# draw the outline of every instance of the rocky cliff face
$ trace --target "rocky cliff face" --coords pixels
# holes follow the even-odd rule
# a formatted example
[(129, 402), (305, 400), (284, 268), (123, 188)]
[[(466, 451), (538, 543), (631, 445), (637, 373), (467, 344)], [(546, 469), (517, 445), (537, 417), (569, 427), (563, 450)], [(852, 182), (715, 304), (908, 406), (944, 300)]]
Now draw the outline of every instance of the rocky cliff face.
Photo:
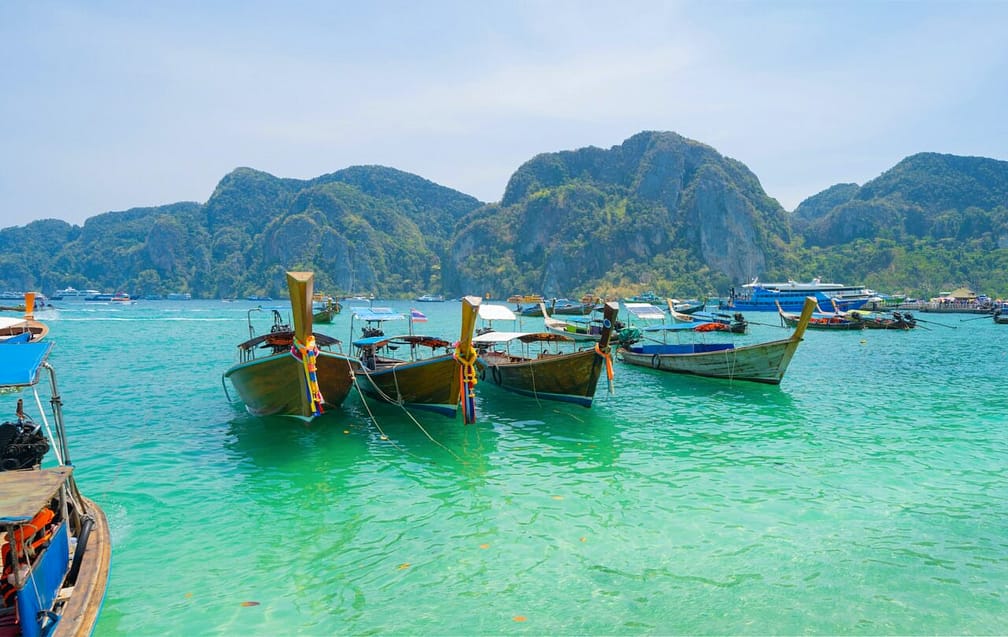
[[(641, 133), (608, 150), (593, 148), (537, 156), (518, 169), (509, 182), (502, 203), (479, 211), (463, 222), (450, 251), (446, 279), (457, 289), (484, 289), (503, 282), (548, 294), (563, 295), (607, 281), (637, 277), (637, 271), (652, 267), (673, 271), (706, 268), (732, 280), (742, 281), (765, 272), (769, 261), (767, 250), (772, 241), (787, 242), (789, 231), (785, 212), (776, 201), (766, 195), (755, 176), (740, 163), (724, 157), (707, 146), (672, 133)], [(629, 263), (630, 271), (620, 272)]]

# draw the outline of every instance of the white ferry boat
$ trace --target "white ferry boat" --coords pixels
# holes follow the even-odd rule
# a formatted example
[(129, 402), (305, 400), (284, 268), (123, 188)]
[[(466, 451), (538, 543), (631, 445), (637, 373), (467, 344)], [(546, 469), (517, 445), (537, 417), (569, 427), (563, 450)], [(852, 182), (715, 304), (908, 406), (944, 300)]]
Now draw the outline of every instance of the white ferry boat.
[(755, 277), (750, 283), (743, 285), (743, 293), (738, 293), (732, 288), (726, 307), (738, 311), (778, 311), (778, 303), (784, 312), (800, 311), (806, 296), (815, 298), (824, 311), (833, 311), (833, 303), (842, 312), (860, 308), (874, 298), (878, 298), (875, 291), (861, 286), (854, 286), (835, 283), (823, 283), (818, 277), (809, 282), (798, 282), (791, 280), (784, 283), (761, 283)]
[(69, 287), (62, 290), (59, 290), (49, 297), (52, 300), (78, 300), (82, 301), (91, 296), (99, 295), (100, 291), (92, 289), (84, 290), (78, 290), (72, 287)]

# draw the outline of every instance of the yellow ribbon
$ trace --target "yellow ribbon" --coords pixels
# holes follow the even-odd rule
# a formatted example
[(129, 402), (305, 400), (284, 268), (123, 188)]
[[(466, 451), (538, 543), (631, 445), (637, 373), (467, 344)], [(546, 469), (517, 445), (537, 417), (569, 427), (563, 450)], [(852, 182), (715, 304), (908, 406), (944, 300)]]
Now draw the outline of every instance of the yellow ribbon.
[(314, 335), (309, 335), (305, 344), (295, 340), (294, 344), (300, 356), (308, 390), (308, 394), (313, 415), (320, 415), (324, 412), (322, 407), (324, 400), (318, 382), (316, 361), (319, 350), (315, 341)]
[(460, 363), (460, 388), (459, 393), (465, 424), (475, 423), (475, 406), (474, 401), (475, 397), (474, 388), (478, 381), (475, 364), (478, 356), (474, 348), (470, 345), (465, 355), (461, 354), (457, 344), (452, 357)]

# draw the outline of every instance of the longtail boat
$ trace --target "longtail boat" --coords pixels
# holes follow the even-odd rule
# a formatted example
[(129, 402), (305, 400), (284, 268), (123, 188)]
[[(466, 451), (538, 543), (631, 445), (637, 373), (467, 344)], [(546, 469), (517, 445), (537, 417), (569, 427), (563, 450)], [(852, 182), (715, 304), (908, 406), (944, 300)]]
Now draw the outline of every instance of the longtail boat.
[(719, 311), (709, 312), (698, 309), (691, 313), (684, 313), (676, 309), (673, 299), (667, 299), (667, 303), (670, 317), (677, 323), (689, 323), (698, 324), (709, 323), (713, 325), (700, 331), (727, 331), (733, 333), (742, 334), (747, 333), (748, 323), (741, 312), (728, 313)]
[(230, 400), (225, 379), (233, 385), (249, 413), (256, 416), (285, 415), (309, 419), (322, 414), (326, 407), (339, 407), (353, 386), (355, 373), (361, 369), (358, 360), (339, 352), (340, 341), (330, 336), (313, 332), (312, 299), (313, 272), (287, 272), (286, 276), (294, 325), (293, 330), (277, 310), (272, 310), (273, 323), (268, 332), (257, 334), (252, 319), (253, 313), (264, 311), (254, 307), (248, 314), (249, 339), (238, 345), (239, 361), (222, 375), (222, 384)]
[[(606, 319), (601, 311), (596, 310), (590, 316), (574, 316), (563, 319), (554, 318), (547, 310), (544, 302), (540, 302), (539, 307), (547, 332), (566, 336), (576, 341), (584, 341), (599, 342), (605, 327)], [(618, 330), (623, 326), (614, 324), (609, 327), (614, 327)]]
[(352, 343), (363, 368), (358, 377), (358, 386), (374, 399), (407, 407), (427, 410), (449, 416), (455, 416), (461, 403), (464, 423), (475, 422), (474, 388), (477, 381), (476, 370), (477, 355), (472, 346), (472, 339), (480, 297), (467, 296), (462, 299), (462, 317), (459, 339), (454, 345), (441, 337), (414, 334), (411, 311), (409, 334), (386, 335), (382, 327), (385, 322), (405, 319), (403, 315), (388, 308), (371, 307), (352, 308), (351, 333), (356, 321), (363, 321), (362, 336)]
[[(834, 331), (842, 331), (861, 330), (865, 328), (865, 322), (856, 318), (852, 318), (843, 312), (823, 312), (816, 301), (808, 323), (808, 329)], [(777, 307), (782, 326), (796, 327), (801, 316), (785, 312), (778, 303)]]
[(997, 308), (993, 313), (992, 317), (995, 324), (1008, 324), (1008, 312), (1003, 308)]
[[(70, 457), (63, 411), (54, 366), (47, 360), (54, 343), (46, 342), (0, 344), (0, 396), (13, 397), (17, 391), (30, 391), (40, 412), (38, 424), (24, 405), (23, 398), (17, 398), (16, 418), (0, 424), (0, 610), (0, 635), (17, 635), (25, 637), (93, 634), (104, 599), (110, 573), (111, 539), (107, 518), (99, 506), (79, 492)], [(50, 414), (42, 410), (41, 395), (48, 384)]]
[[(539, 333), (484, 331), (472, 339), (479, 356), (482, 380), (518, 394), (535, 398), (573, 403), (585, 407), (591, 407), (602, 369), (606, 369), (611, 391), (612, 387), (613, 371), (610, 353), (610, 337), (616, 321), (618, 306), (612, 302), (604, 305), (604, 324), (599, 340), (594, 346), (574, 351), (560, 351), (558, 343), (576, 344), (576, 340), (563, 334), (544, 332)], [(516, 316), (503, 306), (480, 306), (480, 316), (488, 320), (515, 320)], [(518, 352), (513, 351), (512, 347), (519, 348)], [(549, 345), (555, 348), (550, 352)]]
[(909, 330), (916, 327), (916, 320), (911, 313), (907, 311), (877, 312), (872, 312), (860, 310), (852, 310), (844, 314), (852, 320), (862, 322), (867, 329)]
[(49, 328), (45, 323), (35, 320), (34, 315), (35, 293), (28, 291), (25, 295), (24, 312), (23, 317), (0, 317), (0, 342), (34, 342), (42, 340), (49, 333)]
[(315, 293), (312, 298), (313, 324), (327, 324), (332, 322), (336, 314), (340, 313), (341, 309), (340, 303), (330, 296), (318, 293)]
[[(814, 298), (807, 298), (797, 325), (789, 338), (739, 347), (735, 347), (733, 343), (708, 343), (702, 342), (680, 343), (667, 343), (667, 336), (676, 332), (698, 333), (687, 324), (651, 326), (627, 331), (625, 338), (622, 332), (618, 356), (626, 363), (670, 372), (736, 380), (742, 380), (776, 385), (780, 383), (808, 325), (816, 304)], [(657, 334), (663, 336), (660, 342), (653, 336)]]

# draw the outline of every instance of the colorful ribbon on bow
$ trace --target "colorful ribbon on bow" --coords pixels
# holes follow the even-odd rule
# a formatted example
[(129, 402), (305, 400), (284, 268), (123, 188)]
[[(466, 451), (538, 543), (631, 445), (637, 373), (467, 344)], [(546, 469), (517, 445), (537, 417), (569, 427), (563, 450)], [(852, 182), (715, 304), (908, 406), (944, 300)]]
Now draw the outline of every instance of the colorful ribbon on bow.
[(476, 422), (475, 403), (475, 394), (474, 389), (478, 381), (475, 364), (477, 359), (477, 354), (474, 348), (470, 345), (467, 352), (464, 356), (459, 350), (459, 344), (457, 344), (452, 357), (459, 362), (460, 376), (459, 399), (462, 405), (464, 424), (471, 424)]
[(314, 335), (309, 335), (305, 344), (295, 339), (291, 347), (291, 354), (302, 361), (302, 365), (306, 381), (307, 395), (313, 416), (318, 416), (322, 414), (324, 400), (318, 384), (316, 363), (319, 350), (315, 341)]
[(609, 386), (609, 392), (613, 393), (613, 385), (614, 373), (611, 355), (608, 346), (604, 353), (597, 342), (594, 347), (595, 352), (605, 360), (607, 375)]

